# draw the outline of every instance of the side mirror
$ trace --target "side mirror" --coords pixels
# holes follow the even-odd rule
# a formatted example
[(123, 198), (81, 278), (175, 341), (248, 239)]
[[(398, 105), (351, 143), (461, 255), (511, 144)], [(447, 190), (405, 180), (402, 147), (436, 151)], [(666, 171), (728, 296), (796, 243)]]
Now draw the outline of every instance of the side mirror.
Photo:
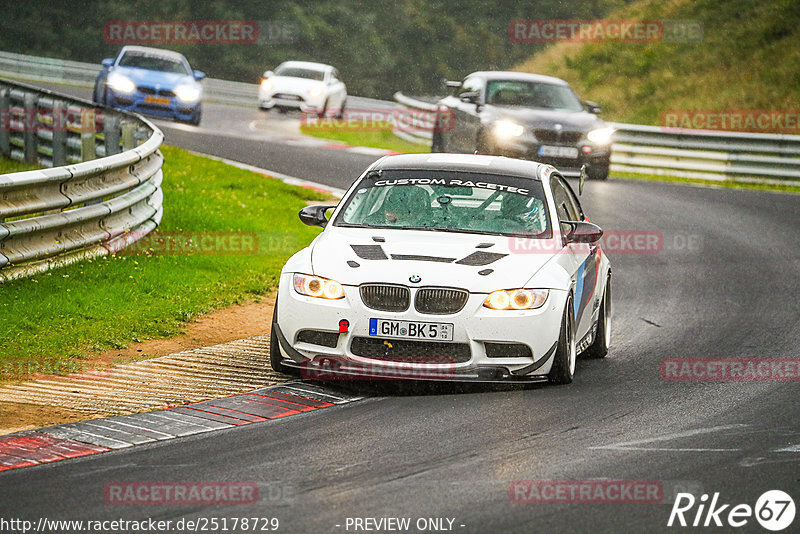
[(589, 101), (585, 101), (584, 103), (588, 112), (594, 114), (599, 114), (601, 113), (601, 109), (599, 105), (597, 103)]
[(270, 70), (268, 70), (263, 73), (263, 78), (269, 78), (273, 76), (274, 74), (274, 72)]
[(601, 238), (604, 232), (600, 227), (592, 223), (585, 221), (562, 221), (572, 227), (565, 237), (566, 242), (584, 243), (591, 244), (597, 243)]
[(203, 71), (195, 70), (194, 69), (193, 74), (195, 79), (199, 81), (204, 79), (206, 76), (206, 75)]
[(105, 67), (109, 68), (113, 66), (114, 62), (114, 58), (104, 58), (101, 63), (103, 67)]
[(305, 224), (311, 226), (318, 226), (324, 228), (327, 224), (329, 222), (326, 216), (326, 210), (337, 207), (330, 205), (316, 205), (304, 207), (300, 210), (299, 215), (300, 220)]
[(459, 99), (463, 102), (475, 104), (477, 105), (479, 103), (480, 93), (476, 91), (471, 91), (467, 92), (459, 94)]

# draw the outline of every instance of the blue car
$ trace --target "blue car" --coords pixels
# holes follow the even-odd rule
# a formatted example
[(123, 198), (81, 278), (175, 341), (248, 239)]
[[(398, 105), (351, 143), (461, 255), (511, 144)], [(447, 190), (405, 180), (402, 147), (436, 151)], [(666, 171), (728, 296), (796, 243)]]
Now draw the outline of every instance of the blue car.
[(164, 117), (171, 117), (177, 120), (199, 126), (202, 113), (201, 105), (203, 89), (199, 81), (206, 77), (202, 71), (192, 70), (184, 55), (172, 51), (138, 46), (125, 46), (115, 60), (111, 58), (102, 60), (103, 67), (96, 80), (93, 95), (94, 102), (119, 109)]

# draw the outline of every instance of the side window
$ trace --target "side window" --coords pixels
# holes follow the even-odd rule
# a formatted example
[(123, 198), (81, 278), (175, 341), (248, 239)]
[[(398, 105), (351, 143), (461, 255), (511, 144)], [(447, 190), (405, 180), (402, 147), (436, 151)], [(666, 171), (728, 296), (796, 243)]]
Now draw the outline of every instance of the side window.
[(573, 221), (581, 221), (585, 219), (582, 209), (578, 200), (571, 187), (567, 181), (559, 177), (558, 180), (566, 192), (569, 202), (568, 207)]
[(554, 200), (556, 207), (556, 212), (559, 222), (560, 231), (564, 236), (571, 230), (571, 226), (562, 222), (578, 220), (575, 217), (574, 207), (564, 183), (558, 177), (553, 176), (550, 181)]

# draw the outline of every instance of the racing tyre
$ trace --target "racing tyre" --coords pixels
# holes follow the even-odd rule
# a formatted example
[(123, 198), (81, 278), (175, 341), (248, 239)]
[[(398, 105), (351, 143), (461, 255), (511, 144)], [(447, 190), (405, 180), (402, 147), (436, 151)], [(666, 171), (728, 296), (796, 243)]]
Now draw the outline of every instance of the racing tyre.
[[(445, 152), (444, 141), (442, 137), (442, 133), (440, 128), (435, 126), (432, 136), (431, 153), (440, 153)], [(440, 121), (440, 115), (437, 114), (436, 118), (435, 125), (438, 125)]]
[(344, 118), (345, 111), (346, 105), (346, 101), (345, 99), (342, 103), (339, 111), (335, 118), (339, 120), (345, 119)]
[(276, 372), (289, 375), (298, 375), (299, 373), (294, 369), (286, 366), (282, 364), (282, 353), (279, 342), (277, 332), (277, 295), (273, 311), (273, 316), (270, 339), (270, 362), (272, 369)]
[(318, 114), (319, 119), (320, 118), (324, 118), (326, 115), (329, 103), (330, 102), (326, 99), (322, 109), (321, 110)]
[(194, 117), (188, 121), (187, 122), (192, 125), (197, 126), (200, 124), (202, 116), (202, 112), (199, 108), (198, 110)]
[(567, 300), (563, 315), (561, 329), (552, 367), (547, 376), (550, 383), (557, 384), (568, 384), (572, 382), (575, 372), (577, 356), (573, 314), (573, 298), (571, 294)]
[(585, 355), (589, 358), (593, 358), (598, 359), (603, 358), (607, 355), (611, 338), (611, 323), (612, 317), (611, 300), (612, 296), (611, 291), (611, 279), (609, 275), (601, 306), (597, 324), (597, 329), (594, 341), (586, 350)]

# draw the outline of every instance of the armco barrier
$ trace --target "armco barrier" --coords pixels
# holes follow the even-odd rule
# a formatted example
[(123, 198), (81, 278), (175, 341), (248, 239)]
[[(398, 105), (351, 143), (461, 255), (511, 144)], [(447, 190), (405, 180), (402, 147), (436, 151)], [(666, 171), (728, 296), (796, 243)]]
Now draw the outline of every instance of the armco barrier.
[(162, 154), (158, 151), (164, 136), (154, 125), (138, 116), (96, 106), (92, 103), (0, 79), (0, 156), (26, 161), (52, 168), (0, 175), (0, 281), (22, 277), (83, 258), (104, 255), (118, 250), (157, 228), (162, 216)]
[[(800, 135), (768, 134), (680, 129), (617, 123), (611, 123), (615, 130), (611, 159), (611, 172), (627, 172), (641, 174), (760, 183), (777, 183), (789, 185), (800, 185)], [(396, 113), (401, 114), (416, 111), (435, 112), (437, 105), (398, 93), (394, 95), (398, 108)], [(420, 142), (431, 142), (433, 132), (417, 129), (413, 131), (394, 131), (398, 136)]]

